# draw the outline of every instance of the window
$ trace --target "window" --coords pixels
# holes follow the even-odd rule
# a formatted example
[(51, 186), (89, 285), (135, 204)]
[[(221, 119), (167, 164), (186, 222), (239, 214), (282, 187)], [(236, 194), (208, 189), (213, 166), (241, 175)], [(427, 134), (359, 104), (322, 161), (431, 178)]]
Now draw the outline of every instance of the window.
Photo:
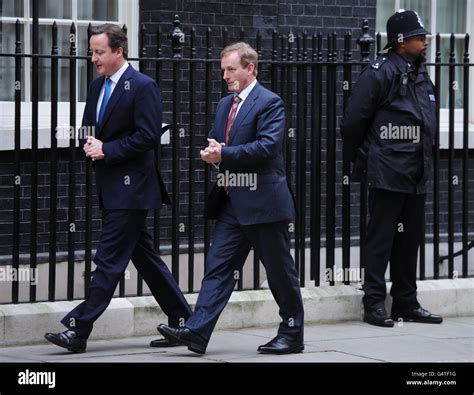
[[(39, 4), (39, 53), (44, 54), (51, 54), (52, 36), (52, 25), (55, 20), (58, 27), (58, 54), (69, 55), (70, 49), (69, 39), (71, 23), (74, 22), (76, 29), (76, 55), (85, 56), (87, 52), (87, 30), (89, 23), (96, 25), (107, 22), (121, 25), (126, 24), (128, 29), (129, 45), (129, 57), (137, 57), (138, 51), (139, 0), (37, 0)], [(18, 18), (21, 24), (22, 53), (32, 53), (32, 0), (1, 0), (0, 5), (0, 52), (5, 53), (15, 53), (15, 24)], [(0, 150), (13, 149), (14, 109), (14, 78), (15, 74), (13, 58), (0, 57), (0, 135)], [(43, 57), (39, 62), (39, 115), (39, 148), (49, 146), (50, 131), (51, 60)], [(28, 148), (31, 137), (31, 58), (23, 58), (22, 63), (22, 148)], [(59, 59), (58, 64), (59, 70), (58, 93), (58, 125), (69, 125), (69, 59)], [(80, 124), (87, 91), (86, 80), (86, 60), (78, 60), (76, 86), (77, 98), (77, 124)]]
[[(435, 62), (435, 35), (440, 32), (441, 42), (441, 61), (447, 64), (449, 57), (451, 32), (455, 34), (455, 56), (457, 64), (463, 62), (465, 33), (469, 33), (471, 37), (474, 27), (472, 22), (474, 11), (473, 1), (465, 0), (377, 0), (376, 30), (382, 34), (382, 48), (387, 41), (386, 28), (386, 21), (397, 9), (408, 9), (417, 11), (426, 29), (431, 32), (432, 36), (428, 37), (429, 47), (427, 55), (428, 62)], [(442, 109), (440, 116), (441, 147), (447, 147), (448, 116), (449, 94), (448, 88), (449, 74), (448, 67), (442, 66), (441, 73), (440, 104)], [(455, 67), (455, 78), (458, 88), (455, 92), (455, 113), (456, 131), (462, 132), (463, 102), (463, 67)], [(470, 133), (470, 147), (474, 146), (474, 102), (470, 100), (470, 122), (473, 123)], [(462, 147), (462, 133), (455, 133), (455, 147)], [(471, 71), (469, 91), (474, 92), (473, 76)], [(471, 63), (473, 58), (473, 43), (471, 39), (469, 51)], [(428, 71), (434, 81), (435, 72), (434, 67), (430, 67)]]

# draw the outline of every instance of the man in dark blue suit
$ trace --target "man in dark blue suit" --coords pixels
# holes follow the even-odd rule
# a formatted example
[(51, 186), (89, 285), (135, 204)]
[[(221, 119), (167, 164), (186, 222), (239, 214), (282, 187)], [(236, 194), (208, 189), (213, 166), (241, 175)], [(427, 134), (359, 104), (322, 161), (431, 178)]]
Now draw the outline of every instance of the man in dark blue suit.
[(221, 65), (228, 88), (233, 93), (220, 101), (217, 107), (215, 123), (209, 135), (209, 146), (200, 153), (204, 161), (219, 167), (218, 179), (207, 201), (207, 217), (217, 219), (212, 239), (212, 245), (207, 257), (205, 273), (195, 310), (183, 328), (176, 329), (162, 324), (158, 329), (166, 339), (188, 346), (189, 350), (199, 353), (205, 353), (207, 345), (219, 316), (227, 303), (238, 279), (237, 275), (253, 246), (266, 269), (269, 287), (279, 307), (279, 312), (282, 319), (277, 336), (268, 343), (257, 348), (260, 353), (286, 354), (303, 351), (303, 306), (296, 269), (290, 251), (289, 221), (295, 217), (295, 204), (286, 177), (283, 154), (284, 150), (285, 118), (283, 103), (279, 96), (261, 86), (257, 81), (257, 54), (247, 43), (236, 43), (224, 49), (221, 55)]
[[(60, 321), (69, 329), (60, 333), (46, 333), (46, 339), (73, 352), (84, 352), (94, 322), (108, 306), (118, 283), (131, 259), (164, 312), (168, 315), (170, 327), (182, 325), (192, 312), (171, 273), (154, 248), (153, 240), (146, 227), (146, 217), (149, 209), (159, 209), (162, 205), (171, 203), (158, 170), (153, 148), (159, 145), (161, 136), (162, 106), (160, 90), (152, 79), (136, 71), (127, 63), (127, 37), (120, 27), (107, 23), (94, 29), (90, 41), (92, 61), (101, 77), (92, 82), (88, 94), (83, 119), (83, 126), (93, 127), (97, 136), (88, 136), (84, 149), (86, 156), (92, 159), (96, 175), (96, 183), (103, 223), (102, 231), (94, 260), (96, 266), (85, 301), (80, 304)], [(151, 346), (162, 347), (178, 345), (165, 339), (159, 339), (152, 342)]]

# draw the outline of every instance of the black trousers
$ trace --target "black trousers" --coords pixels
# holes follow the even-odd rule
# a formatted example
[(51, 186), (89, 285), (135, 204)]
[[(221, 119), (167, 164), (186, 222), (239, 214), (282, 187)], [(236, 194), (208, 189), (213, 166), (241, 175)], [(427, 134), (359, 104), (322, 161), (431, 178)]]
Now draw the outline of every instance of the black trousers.
[(385, 273), (389, 260), (392, 285), (390, 293), (393, 298), (393, 308), (419, 307), (416, 297), (416, 276), (418, 252), (421, 238), (425, 200), (425, 194), (410, 194), (370, 188), (368, 206), (370, 218), (368, 225), (366, 239), (363, 251), (363, 260), (361, 264), (364, 270), (364, 280), (363, 289), (365, 294), (363, 298), (364, 308), (367, 310), (384, 305), (386, 293)]
[(170, 326), (177, 327), (187, 319), (192, 312), (177, 283), (166, 265), (155, 250), (153, 240), (146, 227), (146, 220), (147, 210), (112, 210), (104, 209), (102, 230), (94, 261), (97, 266), (93, 274), (86, 299), (64, 317), (61, 321), (65, 326), (76, 331), (83, 337), (89, 337), (94, 323), (109, 305), (115, 290), (123, 274), (131, 260), (149, 287), (153, 295), (163, 311), (168, 317)]

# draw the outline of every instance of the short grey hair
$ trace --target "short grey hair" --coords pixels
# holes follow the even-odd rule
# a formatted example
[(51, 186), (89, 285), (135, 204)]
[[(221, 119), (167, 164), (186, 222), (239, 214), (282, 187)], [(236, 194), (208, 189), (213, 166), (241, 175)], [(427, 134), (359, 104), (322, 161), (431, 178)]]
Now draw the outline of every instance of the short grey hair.
[(254, 69), (253, 73), (256, 77), (258, 73), (258, 55), (256, 51), (248, 44), (244, 42), (238, 42), (227, 46), (221, 51), (220, 58), (222, 61), (223, 56), (231, 52), (238, 52), (241, 62), (242, 67), (246, 68), (250, 64), (254, 64)]

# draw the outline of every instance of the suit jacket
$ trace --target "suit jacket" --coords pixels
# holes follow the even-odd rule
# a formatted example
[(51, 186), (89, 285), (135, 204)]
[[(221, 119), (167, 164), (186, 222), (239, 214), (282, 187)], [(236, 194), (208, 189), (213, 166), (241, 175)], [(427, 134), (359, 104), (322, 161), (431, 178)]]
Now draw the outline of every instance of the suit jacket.
[[(256, 183), (255, 188), (240, 185), (236, 186), (229, 184), (228, 190), (231, 203), (240, 225), (249, 225), (274, 222), (293, 219), (295, 215), (295, 202), (286, 177), (284, 155), (285, 115), (283, 102), (279, 96), (263, 87), (258, 82), (241, 106), (232, 126), (228, 142), (222, 150), (222, 162), (220, 166), (220, 174), (233, 174), (237, 177), (248, 174), (256, 177)], [(221, 142), (225, 142), (225, 132), (227, 120), (234, 95), (229, 95), (220, 100), (217, 107), (215, 121), (209, 137)], [(212, 189), (206, 204), (206, 210), (208, 218), (217, 218), (221, 210), (226, 194), (221, 186), (216, 183)]]
[(83, 126), (95, 126), (96, 137), (103, 142), (104, 159), (93, 161), (96, 177), (96, 184), (98, 192), (100, 209), (153, 209), (160, 208), (162, 203), (170, 204), (170, 200), (159, 172), (153, 149), (160, 144), (162, 119), (162, 103), (160, 90), (154, 80), (137, 71), (129, 64), (115, 87), (109, 100), (101, 128), (96, 122), (96, 110), (101, 88), (104, 82), (105, 76), (97, 78), (91, 83), (88, 93), (82, 122)]

